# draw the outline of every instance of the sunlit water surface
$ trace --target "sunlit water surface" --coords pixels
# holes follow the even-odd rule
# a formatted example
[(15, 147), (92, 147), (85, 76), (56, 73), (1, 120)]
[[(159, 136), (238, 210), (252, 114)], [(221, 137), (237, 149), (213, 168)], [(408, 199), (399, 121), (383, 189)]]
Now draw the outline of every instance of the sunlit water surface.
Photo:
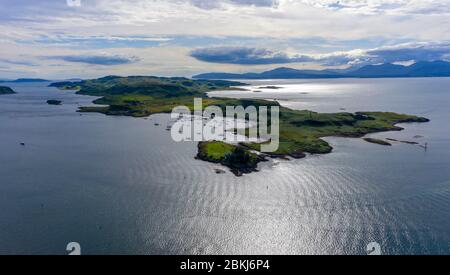
[[(357, 111), (392, 111), (429, 117), (433, 122), (422, 124), (406, 124), (403, 132), (378, 133), (372, 136), (415, 141), (429, 144), (428, 152), (418, 146), (403, 144), (385, 147), (350, 138), (327, 138), (334, 148), (334, 153), (289, 161), (278, 160), (263, 164), (260, 172), (237, 178), (231, 173), (217, 175), (214, 170), (217, 165), (195, 160), (196, 143), (173, 143), (167, 130), (168, 115), (157, 115), (144, 119), (76, 113), (78, 106), (90, 104), (93, 98), (46, 87), (48, 83), (11, 85), (19, 94), (0, 96), (0, 254), (64, 254), (67, 243), (74, 241), (81, 243), (83, 254), (365, 254), (368, 242), (380, 242), (384, 254), (450, 254), (450, 78), (430, 78), (425, 79), (367, 79), (272, 81), (253, 82), (250, 91), (236, 91), (216, 92), (211, 95), (277, 99), (285, 106), (322, 112)], [(59, 99), (65, 101), (63, 106), (46, 105), (46, 99)], [(279, 90), (259, 89), (268, 85), (281, 86)]]

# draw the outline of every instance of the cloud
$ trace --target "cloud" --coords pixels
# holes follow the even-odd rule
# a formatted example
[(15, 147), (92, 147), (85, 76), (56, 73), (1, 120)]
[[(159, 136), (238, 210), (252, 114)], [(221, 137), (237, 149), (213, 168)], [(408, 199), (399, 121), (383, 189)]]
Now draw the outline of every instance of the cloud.
[(112, 56), (100, 55), (80, 55), (76, 56), (69, 55), (65, 56), (46, 57), (50, 59), (55, 59), (62, 60), (67, 62), (82, 63), (93, 65), (98, 65), (109, 66), (129, 64), (134, 63), (140, 60), (139, 58), (135, 57), (128, 57), (116, 55)]
[(377, 57), (381, 62), (388, 63), (411, 60), (422, 61), (426, 61), (443, 60), (449, 57), (450, 53), (450, 43), (442, 43), (438, 44), (428, 43), (409, 43), (395, 46), (385, 47), (368, 51), (367, 53), (368, 55)]
[(27, 40), (21, 40), (25, 43), (35, 44), (38, 43), (48, 45), (58, 45), (70, 48), (111, 48), (140, 47), (155, 47), (163, 45), (173, 40), (174, 39), (168, 37), (138, 36), (108, 36), (102, 35), (98, 36), (80, 35), (71, 35), (58, 34), (54, 35), (45, 35), (37, 36)]
[(0, 58), (0, 63), (12, 64), (13, 65), (30, 66), (36, 66), (38, 65), (32, 62), (20, 60), (15, 60)]
[(262, 48), (242, 47), (213, 47), (211, 48), (203, 48), (197, 49), (191, 52), (191, 56), (198, 60), (210, 63), (232, 64), (243, 65), (257, 65), (280, 64), (294, 63), (315, 62), (330, 66), (334, 66), (346, 64), (362, 54), (358, 51), (338, 52), (327, 54), (289, 54), (279, 51), (274, 51)]
[[(2, 0), (0, 3), (0, 15), (4, 9), (5, 16), (11, 15), (10, 11), (13, 11), (12, 17), (18, 14), (23, 14), (33, 12), (39, 9), (40, 13), (51, 14), (57, 12), (77, 12), (75, 11), (89, 12), (94, 11), (99, 8), (103, 8), (107, 5), (115, 8), (119, 5), (128, 10), (133, 7), (140, 8), (148, 6), (159, 6), (162, 1), (168, 4), (174, 3), (180, 6), (189, 5), (206, 10), (230, 7), (245, 7), (273, 8), (282, 10), (299, 4), (305, 6), (309, 6), (337, 11), (367, 14), (379, 14), (383, 13), (398, 14), (445, 14), (450, 12), (450, 0), (345, 0), (163, 0), (81, 0), (80, 5), (68, 5), (68, 3), (77, 3), (79, 0), (41, 0), (35, 4), (34, 1), (24, 0)], [(119, 10), (111, 14), (117, 15)], [(99, 13), (105, 13), (104, 8)]]
[(279, 3), (279, 1), (277, 0), (230, 0), (229, 2), (240, 5), (249, 5), (261, 7), (276, 7)]
[[(117, 37), (132, 36), (140, 37), (189, 35), (202, 36), (242, 36), (272, 38), (277, 37), (291, 38), (319, 36), (328, 39), (357, 39), (380, 36), (391, 38), (404, 38), (421, 40), (436, 39), (448, 36), (448, 16), (444, 16), (450, 12), (450, 0), (360, 0), (212, 0), (85, 0), (80, 7), (68, 7), (64, 0), (44, 0), (40, 1), (18, 0), (0, 0), (0, 25), (7, 24), (21, 28), (18, 32), (34, 35), (45, 32), (50, 37), (56, 35), (100, 36), (104, 35)], [(4, 35), (11, 36), (10, 32), (1, 32), (0, 39)], [(361, 16), (368, 13), (380, 16)], [(390, 28), (379, 28), (386, 25)]]
[(394, 63), (398, 62), (447, 60), (450, 59), (450, 43), (407, 43), (394, 46), (389, 46), (366, 50), (360, 49), (322, 54), (290, 54), (272, 51), (268, 49), (244, 47), (218, 47), (197, 49), (191, 52), (191, 56), (201, 61), (212, 63), (247, 65), (257, 65), (278, 64), (295, 63), (314, 62), (324, 66), (339, 66), (343, 65), (358, 66), (383, 63)]
[(345, 52), (335, 53), (324, 55), (320, 58), (316, 59), (323, 64), (328, 66), (337, 65), (364, 66), (362, 65), (389, 63), (407, 63), (423, 61), (450, 60), (450, 42), (436, 43), (420, 42), (418, 43), (407, 43), (391, 46), (387, 46), (366, 50), (356, 50)]
[(191, 52), (191, 56), (201, 61), (213, 63), (231, 64), (248, 65), (280, 64), (299, 62), (305, 62), (312, 61), (309, 57), (297, 55), (298, 56), (290, 56), (285, 53), (272, 51), (267, 49), (242, 47), (214, 47), (212, 48), (205, 48), (197, 49)]
[(421, 0), (357, 0), (359, 1), (351, 0), (300, 0), (298, 1), (306, 5), (333, 10), (353, 13), (368, 14), (395, 14), (399, 15), (414, 14), (445, 14), (450, 13), (450, 0), (429, 0), (425, 1)]
[(188, 2), (192, 5), (199, 8), (204, 9), (212, 9), (223, 8), (228, 5), (228, 6), (232, 5), (239, 6), (244, 6), (267, 7), (275, 7), (279, 4), (279, 0), (190, 0), (186, 1), (180, 0), (175, 0), (175, 2), (181, 3)]
[[(291, 67), (318, 69), (327, 66), (345, 66), (381, 63), (386, 61), (395, 62), (406, 59), (417, 60), (440, 58), (449, 59), (448, 52), (441, 44), (450, 36), (450, 0), (211, 0), (81, 0), (81, 7), (69, 7), (65, 0), (0, 0), (0, 60), (0, 65), (11, 68), (11, 77), (22, 77), (13, 72), (26, 71), (29, 76), (48, 75), (66, 76), (81, 75), (85, 77), (107, 74), (128, 74), (191, 75), (197, 72), (221, 70), (228, 71), (249, 70), (248, 66), (255, 66), (257, 70), (274, 67), (271, 64), (287, 64)], [(425, 44), (419, 43), (386, 47), (382, 46), (419, 41), (429, 41)], [(34, 67), (24, 62), (31, 62), (40, 66)], [(41, 57), (53, 54), (53, 59)]]

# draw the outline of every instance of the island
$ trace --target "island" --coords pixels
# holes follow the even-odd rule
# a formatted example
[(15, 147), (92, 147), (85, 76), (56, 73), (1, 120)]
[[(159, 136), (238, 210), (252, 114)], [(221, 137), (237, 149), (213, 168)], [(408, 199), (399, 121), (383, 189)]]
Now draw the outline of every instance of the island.
[(9, 87), (1, 86), (0, 87), (0, 95), (15, 94), (17, 93)]
[(249, 173), (257, 171), (257, 166), (259, 162), (267, 160), (262, 156), (258, 155), (255, 153), (251, 152), (242, 146), (234, 145), (218, 141), (209, 141), (205, 142), (200, 142), (198, 145), (198, 153), (196, 158), (205, 161), (222, 164), (224, 166), (228, 167), (232, 173), (233, 173), (237, 176), (241, 176), (246, 173)]
[(36, 83), (45, 82), (49, 82), (49, 80), (42, 79), (30, 78), (18, 78), (20, 79), (12, 80), (0, 80), (0, 83), (7, 83), (5, 82), (14, 83)]
[(281, 87), (275, 86), (267, 86), (263, 87), (259, 87), (259, 89), (270, 89), (274, 90), (281, 89)]
[(229, 168), (234, 174), (239, 175), (256, 171), (258, 163), (265, 160), (269, 157), (276, 158), (302, 158), (309, 154), (326, 154), (332, 152), (332, 146), (322, 138), (331, 136), (361, 138), (368, 134), (387, 131), (399, 131), (404, 129), (396, 125), (400, 123), (429, 122), (427, 118), (404, 114), (399, 114), (391, 112), (319, 113), (306, 110), (294, 110), (281, 106), (275, 101), (256, 99), (238, 99), (214, 97), (208, 97), (207, 92), (218, 90), (227, 90), (246, 85), (235, 81), (215, 80), (195, 80), (184, 78), (172, 78), (141, 76), (120, 77), (116, 76), (108, 76), (103, 78), (73, 82), (52, 83), (51, 86), (66, 90), (76, 90), (78, 94), (100, 97), (93, 102), (102, 106), (80, 107), (79, 112), (94, 112), (116, 116), (147, 117), (153, 114), (162, 113), (170, 113), (174, 107), (182, 105), (193, 109), (194, 96), (203, 98), (203, 107), (218, 106), (224, 109), (227, 106), (280, 106), (280, 112), (280, 145), (277, 151), (269, 154), (261, 152), (261, 143), (254, 143), (228, 144), (221, 141), (215, 141), (201, 142), (198, 146), (197, 159), (220, 164)]
[(47, 104), (50, 105), (62, 105), (62, 101), (58, 100), (47, 100)]

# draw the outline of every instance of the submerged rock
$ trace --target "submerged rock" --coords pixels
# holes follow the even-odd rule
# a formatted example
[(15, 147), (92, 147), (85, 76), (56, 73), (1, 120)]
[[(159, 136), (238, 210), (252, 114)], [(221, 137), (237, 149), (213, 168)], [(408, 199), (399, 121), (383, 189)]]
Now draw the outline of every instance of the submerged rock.
[(282, 87), (274, 86), (266, 86), (262, 87), (259, 87), (259, 89), (282, 89)]
[(296, 159), (301, 159), (306, 157), (306, 154), (305, 153), (300, 151), (295, 151), (297, 152), (294, 152), (288, 155)]
[(216, 174), (224, 174), (227, 172), (221, 169), (216, 169), (214, 170)]
[(365, 141), (371, 143), (377, 144), (385, 146), (392, 146), (392, 144), (386, 141), (380, 139), (370, 138), (364, 138)]
[(387, 138), (387, 140), (395, 142), (399, 142), (401, 143), (413, 145), (417, 145), (420, 143), (416, 142), (410, 141), (405, 141), (389, 138)]

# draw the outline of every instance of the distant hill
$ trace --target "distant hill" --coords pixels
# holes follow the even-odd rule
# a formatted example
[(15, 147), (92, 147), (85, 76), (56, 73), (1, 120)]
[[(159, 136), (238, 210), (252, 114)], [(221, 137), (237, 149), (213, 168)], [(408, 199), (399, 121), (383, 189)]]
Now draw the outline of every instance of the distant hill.
[(325, 70), (300, 70), (289, 68), (283, 67), (261, 73), (247, 73), (243, 74), (223, 73), (209, 73), (193, 76), (194, 79), (289, 79), (312, 78), (334, 78), (343, 77), (343, 75), (336, 72)]
[(19, 79), (12, 81), (15, 83), (24, 83), (41, 82), (49, 82), (49, 80), (42, 79), (28, 78), (19, 78)]
[(49, 82), (49, 80), (42, 79), (30, 78), (18, 78), (20, 79), (12, 80), (0, 80), (0, 83), (4, 82), (15, 83), (30, 83), (45, 82)]
[(419, 62), (409, 66), (396, 65), (388, 63), (379, 65), (369, 65), (353, 70), (300, 70), (284, 67), (260, 73), (247, 73), (243, 74), (223, 73), (209, 73), (193, 76), (194, 79), (301, 79), (324, 78), (350, 78), (354, 77), (361, 78), (401, 77), (450, 77), (450, 62), (440, 61), (435, 61), (431, 62)]
[(363, 67), (357, 70), (350, 73), (351, 76), (358, 77), (441, 77), (450, 76), (450, 62), (440, 61), (436, 61), (432, 62), (419, 62), (409, 66), (404, 66), (391, 64), (375, 65), (371, 65)]
[(438, 61), (434, 61), (436, 62), (419, 62), (410, 66), (409, 69), (410, 69), (409, 74), (410, 76), (427, 77), (443, 77), (450, 76), (450, 62)]
[(350, 73), (351, 76), (356, 77), (367, 77), (371, 78), (378, 77), (395, 77), (404, 76), (406, 73), (406, 69), (407, 67), (400, 65), (391, 64), (387, 63), (389, 64), (375, 65), (371, 65), (365, 66), (357, 70)]

